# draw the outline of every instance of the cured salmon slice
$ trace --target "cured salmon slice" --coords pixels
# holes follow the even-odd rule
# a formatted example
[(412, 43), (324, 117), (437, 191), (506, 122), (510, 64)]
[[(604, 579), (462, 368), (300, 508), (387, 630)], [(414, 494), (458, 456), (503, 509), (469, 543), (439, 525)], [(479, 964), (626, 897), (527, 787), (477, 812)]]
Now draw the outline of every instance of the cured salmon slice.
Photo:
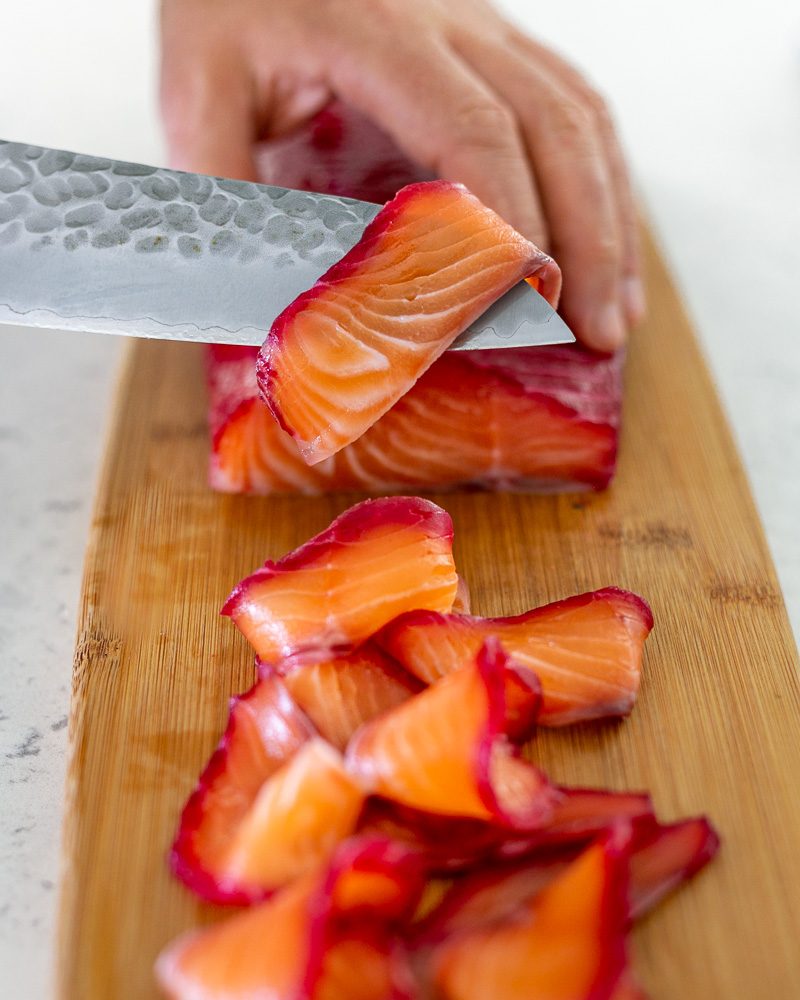
[(390, 623), (377, 638), (380, 645), (417, 677), (428, 684), (470, 662), (488, 635), (496, 637), (515, 661), (535, 672), (541, 682), (544, 697), (538, 724), (557, 727), (583, 720), (628, 714), (634, 704), (639, 686), (643, 644), (653, 625), (652, 613), (643, 598), (616, 588), (604, 588), (507, 618), (485, 618), (420, 611), (409, 613)]
[[(537, 491), (605, 488), (613, 473), (616, 459), (620, 364), (617, 359), (595, 358), (577, 346), (571, 355), (559, 347), (442, 356), (406, 395), (357, 440), (327, 460), (309, 468), (303, 460), (295, 443), (256, 397), (255, 378), (249, 362), (236, 355), (225, 361), (224, 348), (216, 349), (209, 373), (214, 436), (210, 469), (211, 486), (223, 492), (316, 494), (332, 490), (356, 489), (384, 493), (413, 488), (453, 489), (460, 486)], [(514, 354), (512, 360), (494, 362), (477, 358), (477, 354)], [(525, 358), (533, 351), (537, 355), (536, 370)]]
[(590, 847), (518, 910), (514, 919), (455, 935), (436, 949), (433, 961), (435, 979), (443, 997), (450, 1000), (484, 1000), (488, 997), (518, 1000), (610, 1000), (626, 969), (625, 935), (627, 923), (627, 844), (624, 830), (614, 830), (604, 842)]
[(720, 838), (706, 817), (697, 817), (666, 825), (659, 824), (652, 819), (635, 825), (630, 867), (630, 909), (632, 919), (637, 919), (651, 910), (667, 895), (692, 877), (714, 858), (720, 847)]
[[(436, 908), (414, 929), (417, 943), (430, 945), (462, 932), (491, 926), (513, 920), (587, 848), (576, 842), (543, 849), (519, 861), (487, 864), (455, 881)], [(701, 817), (666, 825), (660, 824), (653, 815), (636, 817), (632, 822), (616, 819), (598, 833), (605, 837), (613, 827), (630, 829), (628, 852), (628, 893), (627, 912), (629, 920), (635, 920), (646, 914), (665, 896), (688, 880), (712, 859), (719, 847), (718, 837), (707, 819)]]
[(231, 617), (263, 663), (273, 664), (292, 656), (336, 654), (349, 651), (398, 614), (415, 607), (449, 611), (457, 592), (457, 577), (452, 555), (453, 524), (448, 514), (434, 503), (414, 497), (396, 497), (365, 501), (343, 512), (326, 530), (275, 563), (270, 561), (238, 585), (221, 611)]
[(350, 653), (313, 662), (287, 665), (282, 681), (295, 701), (310, 719), (323, 737), (340, 750), (344, 750), (354, 732), (363, 724), (385, 711), (405, 701), (424, 687), (420, 682), (378, 649), (374, 644), (367, 642)]
[(261, 897), (318, 866), (329, 858), (338, 844), (355, 830), (365, 797), (360, 785), (345, 769), (341, 754), (317, 736), (305, 744), (261, 786), (252, 804), (237, 826), (230, 830), (229, 838), (216, 867), (221, 883), (236, 887), (250, 898)]
[[(520, 718), (531, 717), (521, 706), (521, 690), (527, 675), (512, 664), (497, 643), (489, 639), (473, 662), (364, 726), (354, 736), (346, 753), (347, 764), (372, 792), (406, 806), (438, 814), (488, 820), (516, 828), (538, 828), (549, 820), (557, 795), (540, 771), (516, 756), (505, 734), (507, 719), (507, 686), (514, 690), (514, 711), (509, 721), (517, 728)], [(529, 701), (538, 703), (539, 693), (535, 679), (529, 678)]]
[(232, 699), (228, 725), (219, 745), (206, 766), (193, 793), (184, 808), (169, 859), (172, 870), (187, 886), (206, 900), (219, 903), (247, 903), (254, 893), (224, 876), (222, 867), (232, 830), (236, 829), (250, 810), (263, 785), (315, 735), (314, 727), (292, 700), (278, 677), (264, 677), (244, 696)]
[(208, 929), (183, 935), (160, 955), (155, 971), (163, 990), (174, 1000), (243, 1000), (258, 997), (292, 1000), (394, 1000), (402, 994), (398, 988), (398, 957), (390, 937), (398, 921), (406, 920), (416, 907), (422, 891), (422, 875), (411, 853), (384, 840), (355, 840), (342, 845), (327, 870), (304, 876), (266, 901)]
[(477, 865), (490, 865), (528, 858), (540, 852), (579, 850), (619, 822), (638, 822), (653, 819), (653, 808), (650, 796), (643, 794), (558, 787), (549, 820), (536, 831), (521, 831), (487, 821), (439, 815), (376, 799), (368, 800), (362, 818), (361, 828), (388, 836), (411, 847), (422, 857), (429, 872), (443, 876), (473, 868)]
[(262, 397), (281, 426), (294, 437), (305, 461), (313, 466), (358, 438), (398, 401), (451, 343), (501, 295), (524, 278), (556, 306), (562, 277), (556, 263), (483, 205), (461, 185), (441, 180), (408, 185), (393, 198), (367, 227), (360, 242), (276, 319), (259, 356), (257, 374)]

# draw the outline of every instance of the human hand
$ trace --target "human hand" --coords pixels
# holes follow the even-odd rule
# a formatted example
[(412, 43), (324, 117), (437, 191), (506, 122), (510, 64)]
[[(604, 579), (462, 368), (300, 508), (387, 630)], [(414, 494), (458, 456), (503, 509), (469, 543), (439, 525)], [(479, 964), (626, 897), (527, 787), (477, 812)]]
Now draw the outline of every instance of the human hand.
[(410, 158), (444, 178), (460, 181), (532, 241), (555, 257), (563, 271), (562, 313), (580, 340), (597, 350), (614, 350), (644, 313), (635, 210), (623, 157), (605, 104), (582, 76), (559, 56), (511, 26), (485, 0), (463, 0), (457, 5), (435, 0), (164, 0), (162, 8), (162, 109), (174, 167), (246, 179), (257, 179), (252, 150), (257, 140), (285, 133), (311, 117), (335, 95), (362, 112), (384, 129)]

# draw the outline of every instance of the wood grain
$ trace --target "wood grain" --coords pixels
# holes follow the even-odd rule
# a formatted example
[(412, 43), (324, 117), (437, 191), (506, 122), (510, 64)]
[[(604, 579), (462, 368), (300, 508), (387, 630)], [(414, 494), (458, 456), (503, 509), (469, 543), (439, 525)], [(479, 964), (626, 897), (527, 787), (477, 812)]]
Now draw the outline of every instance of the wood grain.
[[(637, 966), (654, 999), (788, 1000), (800, 994), (800, 705), (797, 658), (780, 593), (750, 493), (709, 375), (675, 290), (651, 241), (646, 239), (650, 318), (631, 344), (619, 477), (606, 495), (541, 497), (465, 494), (436, 497), (454, 516), (459, 567), (469, 581), (478, 613), (507, 614), (601, 585), (616, 584), (642, 593), (653, 605), (657, 625), (648, 645), (641, 699), (625, 723), (539, 735), (532, 751), (557, 781), (650, 790), (664, 818), (708, 812), (725, 839), (721, 857), (696, 882), (659, 908), (634, 935)], [(60, 996), (73, 1000), (141, 1000), (157, 995), (151, 967), (160, 948), (180, 931), (220, 916), (171, 879), (163, 862), (182, 804), (225, 724), (228, 696), (249, 686), (254, 676), (246, 643), (217, 611), (234, 583), (268, 557), (278, 557), (322, 528), (356, 497), (259, 499), (214, 495), (204, 485), (207, 448), (201, 350), (169, 343), (133, 343), (121, 378), (87, 555), (74, 673), (60, 940)]]

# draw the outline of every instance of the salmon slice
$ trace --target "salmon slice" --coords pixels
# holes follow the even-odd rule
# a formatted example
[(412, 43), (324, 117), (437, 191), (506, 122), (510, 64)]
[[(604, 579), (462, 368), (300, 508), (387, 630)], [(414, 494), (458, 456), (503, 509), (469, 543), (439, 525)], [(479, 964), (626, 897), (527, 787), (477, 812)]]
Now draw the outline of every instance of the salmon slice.
[(232, 699), (228, 725), (218, 747), (210, 759), (182, 813), (177, 834), (170, 855), (170, 866), (177, 877), (204, 899), (219, 903), (247, 903), (254, 893), (225, 877), (223, 867), (231, 833), (238, 828), (256, 800), (263, 785), (315, 735), (314, 727), (292, 700), (281, 681), (276, 677), (264, 677), (244, 696)]
[[(521, 860), (489, 863), (455, 881), (436, 907), (414, 930), (418, 946), (435, 944), (453, 935), (516, 920), (520, 910), (526, 910), (537, 896), (567, 869), (587, 846), (574, 842), (540, 850)], [(665, 825), (658, 822), (654, 815), (636, 817), (632, 822), (616, 819), (598, 833), (606, 837), (614, 827), (630, 829), (628, 852), (628, 894), (627, 911), (629, 920), (640, 919), (669, 893), (687, 881), (710, 861), (718, 850), (719, 840), (708, 820), (702, 817)]]
[(630, 868), (631, 897), (630, 904), (632, 919), (637, 919), (650, 911), (666, 896), (706, 866), (716, 855), (720, 846), (719, 836), (706, 817), (697, 817), (666, 825), (650, 820), (635, 825)]
[[(225, 361), (225, 348), (216, 348), (209, 372), (213, 441), (210, 476), (211, 486), (224, 492), (317, 494), (332, 490), (360, 489), (381, 494), (413, 488), (453, 489), (460, 486), (539, 491), (606, 487), (615, 469), (620, 389), (619, 360), (593, 357), (578, 347), (564, 359), (564, 348), (553, 348), (443, 355), (386, 414), (357, 440), (329, 459), (309, 468), (304, 462), (295, 443), (256, 397), (255, 376), (250, 362), (237, 354)], [(514, 354), (512, 362), (485, 362), (477, 354)], [(538, 359), (536, 372), (525, 366), (526, 354), (533, 352)]]
[(347, 652), (399, 613), (416, 607), (449, 611), (457, 593), (457, 577), (452, 555), (452, 522), (445, 510), (428, 501), (410, 496), (365, 501), (345, 511), (324, 531), (276, 563), (268, 562), (237, 586), (222, 609), (246, 637), (263, 663), (272, 664), (289, 657)]
[(237, 826), (230, 830), (228, 841), (216, 867), (220, 882), (236, 888), (250, 898), (259, 898), (316, 867), (330, 857), (337, 845), (355, 830), (365, 797), (360, 785), (345, 769), (341, 754), (317, 736), (308, 742), (261, 786), (252, 804)]
[(561, 726), (584, 720), (627, 714), (634, 705), (639, 686), (643, 644), (653, 625), (652, 614), (644, 599), (618, 588), (607, 588), (560, 601), (513, 617), (487, 618), (413, 611), (390, 623), (377, 638), (378, 644), (416, 676), (428, 684), (470, 662), (487, 636), (496, 636), (515, 661), (535, 672), (541, 682), (544, 700), (538, 723), (547, 726)]
[(435, 979), (444, 1000), (484, 1000), (488, 997), (518, 1000), (610, 1000), (626, 969), (625, 935), (627, 920), (627, 850), (624, 831), (616, 830), (602, 843), (590, 847), (524, 906), (520, 907), (514, 920), (459, 934), (437, 947), (433, 962)]
[(367, 642), (351, 653), (310, 663), (290, 664), (283, 675), (283, 682), (295, 701), (310, 719), (323, 737), (340, 750), (344, 750), (354, 732), (363, 724), (385, 711), (405, 701), (424, 686), (371, 643)]
[(210, 928), (183, 935), (159, 956), (155, 971), (163, 991), (174, 1000), (250, 1000), (255, 997), (295, 1000), (391, 1000), (402, 995), (397, 986), (405, 977), (392, 938), (399, 921), (406, 921), (418, 904), (423, 885), (422, 874), (412, 853), (383, 839), (355, 839), (342, 845), (326, 870), (304, 876), (262, 903)]
[(414, 809), (376, 798), (367, 801), (360, 828), (388, 836), (411, 847), (423, 858), (430, 874), (446, 876), (482, 865), (493, 865), (531, 857), (537, 853), (581, 849), (618, 823), (627, 821), (637, 823), (654, 817), (650, 796), (643, 794), (555, 787), (556, 795), (549, 820), (535, 831), (519, 831), (498, 823), (441, 815)]
[(555, 306), (560, 289), (560, 272), (554, 261), (516, 232), (460, 185), (445, 181), (415, 183), (402, 189), (367, 227), (360, 242), (275, 320), (259, 356), (257, 374), (262, 397), (279, 423), (294, 438), (306, 463), (313, 465), (333, 455), (360, 436), (399, 400), (452, 342), (499, 297), (524, 278)]
[[(518, 828), (538, 828), (549, 820), (557, 795), (539, 770), (516, 756), (506, 735), (506, 687), (511, 686), (515, 692), (514, 725), (526, 714), (520, 707), (520, 690), (527, 676), (512, 664), (496, 642), (488, 640), (473, 662), (364, 726), (354, 736), (345, 756), (349, 767), (372, 792), (406, 806), (438, 814), (490, 820)], [(529, 699), (535, 703), (539, 697), (538, 685), (529, 677)]]

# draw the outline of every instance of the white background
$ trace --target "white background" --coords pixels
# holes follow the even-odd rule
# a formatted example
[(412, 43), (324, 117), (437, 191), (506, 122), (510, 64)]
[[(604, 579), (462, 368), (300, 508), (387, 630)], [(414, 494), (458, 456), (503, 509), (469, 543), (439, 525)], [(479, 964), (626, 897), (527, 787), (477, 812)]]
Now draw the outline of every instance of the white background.
[[(613, 104), (641, 195), (693, 315), (745, 459), (797, 632), (800, 616), (800, 310), (800, 14), (794, 3), (768, 0), (758, 3), (673, 0), (665, 5), (635, 0), (559, 0), (554, 4), (505, 3), (530, 29), (582, 66)], [(0, 340), (0, 990), (16, 1000), (38, 1000), (49, 995), (71, 655), (83, 549), (110, 388), (120, 345), (109, 339), (2, 330)], [(5, 138), (154, 163), (164, 160), (155, 107), (155, 6), (143, 0), (30, 0), (3, 12), (0, 57), (0, 134)]]

